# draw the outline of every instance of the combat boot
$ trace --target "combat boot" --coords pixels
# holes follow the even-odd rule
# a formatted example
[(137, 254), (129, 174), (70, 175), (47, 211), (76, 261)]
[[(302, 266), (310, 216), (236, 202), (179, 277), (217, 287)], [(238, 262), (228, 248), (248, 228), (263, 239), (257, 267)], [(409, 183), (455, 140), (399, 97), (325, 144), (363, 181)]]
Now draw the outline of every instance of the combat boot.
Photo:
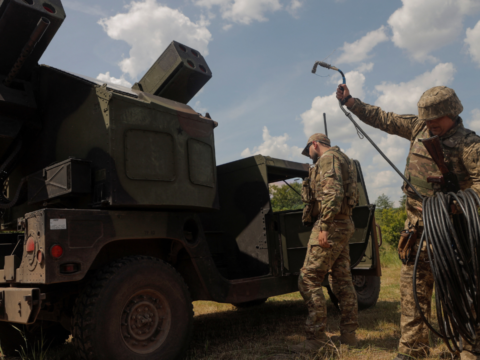
[(288, 347), (289, 351), (296, 353), (314, 352), (318, 352), (321, 349), (328, 345), (331, 341), (329, 337), (325, 334), (319, 339), (311, 340), (308, 339), (296, 345), (289, 345)]
[(463, 351), (460, 355), (461, 360), (480, 360), (480, 356), (478, 355), (473, 354), (467, 351)]
[(353, 347), (357, 347), (358, 343), (358, 339), (356, 337), (355, 332), (351, 333), (346, 333), (342, 334), (339, 336), (332, 336), (331, 338), (332, 342), (337, 343), (344, 344)]

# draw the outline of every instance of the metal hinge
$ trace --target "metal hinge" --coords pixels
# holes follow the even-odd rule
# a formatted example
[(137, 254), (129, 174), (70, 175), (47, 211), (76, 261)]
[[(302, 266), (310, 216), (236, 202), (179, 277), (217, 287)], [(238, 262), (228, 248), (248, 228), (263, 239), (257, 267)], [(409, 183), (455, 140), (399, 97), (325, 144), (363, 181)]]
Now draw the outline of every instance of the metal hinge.
[(97, 87), (96, 89), (96, 93), (98, 97), (100, 106), (105, 123), (107, 128), (109, 128), (110, 124), (110, 119), (109, 102), (114, 94), (111, 91), (107, 90), (107, 84), (103, 84), (101, 87)]

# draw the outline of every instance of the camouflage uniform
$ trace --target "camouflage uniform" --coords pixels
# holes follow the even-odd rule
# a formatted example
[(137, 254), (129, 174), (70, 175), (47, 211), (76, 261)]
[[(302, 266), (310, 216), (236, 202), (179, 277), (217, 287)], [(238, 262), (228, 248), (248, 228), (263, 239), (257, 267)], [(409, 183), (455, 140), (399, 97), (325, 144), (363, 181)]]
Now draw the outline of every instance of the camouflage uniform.
[[(311, 169), (309, 177), (313, 196), (313, 215), (316, 220), (310, 238), (306, 258), (299, 277), (299, 289), (308, 307), (309, 313), (306, 323), (307, 340), (326, 340), (325, 332), (327, 317), (327, 310), (322, 288), (322, 284), (328, 271), (332, 271), (333, 291), (339, 300), (342, 313), (340, 327), (342, 333), (354, 333), (358, 326), (357, 318), (358, 314), (356, 293), (353, 284), (350, 270), (349, 241), (355, 229), (351, 216), (353, 207), (352, 203), (356, 203), (358, 197), (356, 187), (356, 168), (352, 161), (335, 146), (325, 152)], [(327, 249), (320, 246), (318, 240), (320, 231), (329, 231), (327, 242), (332, 246)]]
[[(480, 137), (470, 130), (464, 128), (462, 119), (456, 116), (464, 109), (452, 89), (444, 87), (435, 87), (424, 93), (418, 105), (420, 117), (413, 115), (399, 115), (389, 112), (384, 112), (381, 108), (366, 104), (357, 99), (349, 110), (365, 123), (391, 134), (400, 136), (410, 141), (410, 150), (407, 160), (405, 175), (423, 196), (431, 196), (441, 189), (425, 180), (429, 176), (442, 175), (419, 139), (431, 137), (424, 120), (432, 120), (446, 115), (457, 119), (455, 125), (445, 134), (440, 137), (447, 166), (458, 178), (461, 189), (472, 188), (480, 195)], [(423, 322), (415, 305), (412, 283), (414, 259), (402, 266), (400, 283), (401, 295), (401, 337), (398, 352), (416, 357), (425, 356), (429, 351), (428, 329)], [(432, 293), (434, 282), (425, 246), (421, 251), (419, 267), (417, 273), (417, 288), (419, 299), (419, 303), (425, 314), (430, 315)], [(406, 229), (416, 228), (418, 239), (412, 253), (416, 255), (419, 240), (423, 231), (422, 210), (422, 203), (415, 193), (404, 183), (403, 190), (407, 196), (406, 208), (407, 214)], [(466, 349), (472, 348), (466, 345)]]

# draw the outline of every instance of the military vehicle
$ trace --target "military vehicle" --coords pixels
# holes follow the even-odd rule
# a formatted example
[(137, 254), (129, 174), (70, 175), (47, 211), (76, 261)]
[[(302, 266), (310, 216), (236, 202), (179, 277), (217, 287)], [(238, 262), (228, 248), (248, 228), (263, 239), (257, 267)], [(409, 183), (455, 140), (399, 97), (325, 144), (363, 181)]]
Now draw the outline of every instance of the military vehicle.
[[(240, 307), (261, 303), (271, 296), (297, 291), (297, 277), (305, 255), (310, 228), (302, 226), (300, 210), (272, 212), (268, 187), (270, 183), (307, 176), (309, 165), (259, 155), (218, 166), (215, 157), (214, 130), (218, 124), (207, 115), (203, 117), (186, 104), (213, 75), (200, 52), (174, 41), (141, 80), (130, 89), (38, 64), (39, 59), (65, 18), (65, 12), (60, 0), (0, 0), (0, 180), (3, 185), (0, 197), (1, 220), (0, 250), (0, 344), (7, 353), (19, 346), (20, 334), (9, 325), (21, 326), (30, 342), (40, 335), (48, 342), (62, 343), (71, 333), (81, 359), (175, 359), (185, 354), (192, 331), (193, 317), (192, 300), (209, 300), (234, 304)], [(359, 163), (359, 180), (363, 186), (360, 203), (353, 215), (357, 230), (350, 243), (353, 271), (361, 307), (373, 306), (378, 298), (380, 269), (373, 206), (369, 204)]]

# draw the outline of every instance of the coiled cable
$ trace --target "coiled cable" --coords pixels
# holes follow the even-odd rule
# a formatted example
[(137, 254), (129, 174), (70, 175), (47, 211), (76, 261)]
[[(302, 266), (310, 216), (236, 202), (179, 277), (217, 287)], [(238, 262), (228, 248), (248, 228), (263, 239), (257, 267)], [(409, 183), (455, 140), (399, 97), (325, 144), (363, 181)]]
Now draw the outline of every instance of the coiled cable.
[[(413, 291), (416, 305), (425, 324), (438, 336), (443, 340), (451, 352), (463, 352), (464, 340), (473, 346), (477, 338), (475, 330), (479, 326), (480, 314), (480, 294), (479, 290), (480, 264), (480, 218), (477, 210), (480, 205), (480, 197), (471, 189), (455, 193), (451, 192), (447, 194), (439, 193), (432, 197), (423, 198), (423, 214), (424, 230), (422, 234), (414, 264)], [(435, 283), (435, 299), (438, 324), (438, 330), (431, 325), (419, 305), (417, 293), (416, 275), (421, 252), (425, 242), (429, 260)], [(454, 200), (462, 211), (458, 214), (453, 214), (450, 210)]]

